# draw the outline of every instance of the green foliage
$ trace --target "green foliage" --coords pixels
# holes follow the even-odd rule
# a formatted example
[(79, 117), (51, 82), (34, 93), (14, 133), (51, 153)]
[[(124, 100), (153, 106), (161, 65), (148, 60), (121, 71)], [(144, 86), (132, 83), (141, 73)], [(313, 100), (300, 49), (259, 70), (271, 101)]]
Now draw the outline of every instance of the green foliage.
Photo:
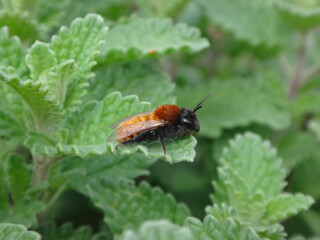
[(193, 240), (194, 238), (191, 232), (188, 228), (184, 227), (181, 227), (170, 222), (166, 220), (160, 220), (156, 221), (147, 221), (143, 223), (137, 231), (137, 233), (131, 230), (124, 232), (123, 236), (118, 239), (125, 240), (160, 240), (164, 239), (171, 240)]
[(107, 44), (102, 47), (102, 53), (103, 61), (110, 62), (125, 60), (130, 60), (161, 55), (182, 51), (193, 52), (197, 52), (209, 46), (209, 42), (205, 39), (200, 37), (200, 32), (195, 28), (189, 27), (182, 23), (173, 26), (171, 21), (167, 19), (145, 18), (147, 19), (133, 18), (129, 21), (118, 25), (112, 28), (106, 38)]
[[(204, 110), (199, 110), (198, 114), (201, 121), (201, 134), (207, 137), (219, 137), (223, 129), (228, 129), (241, 126), (248, 126), (249, 124), (256, 123), (268, 126), (276, 130), (285, 129), (290, 123), (290, 116), (288, 110), (288, 104), (285, 98), (285, 94), (277, 82), (270, 82), (272, 79), (264, 79), (259, 78), (255, 79), (238, 79), (220, 80), (216, 79), (209, 84), (205, 84), (195, 90), (195, 86), (191, 86), (182, 90), (180, 99), (183, 103), (185, 107), (193, 108), (197, 102), (207, 95), (210, 90), (214, 94), (204, 104)], [(182, 97), (191, 95), (196, 96), (198, 100), (195, 103), (194, 98)]]
[(38, 229), (42, 236), (42, 240), (106, 240), (107, 238), (105, 235), (101, 234), (97, 234), (93, 236), (91, 228), (87, 226), (80, 227), (76, 229), (74, 229), (71, 223), (67, 223), (57, 228), (53, 222), (47, 222)]
[(196, 218), (190, 217), (186, 219), (185, 226), (189, 227), (197, 240), (212, 239), (229, 239), (231, 240), (236, 239), (257, 240), (261, 239), (253, 228), (253, 227), (248, 224), (242, 223), (236, 218), (233, 215), (232, 210), (225, 205), (220, 206), (222, 207), (216, 206), (214, 208), (212, 214), (206, 216), (202, 222)]
[(41, 238), (39, 234), (35, 232), (31, 231), (26, 231), (28, 230), (24, 227), (20, 225), (11, 224), (7, 223), (0, 223), (0, 239), (11, 240), (40, 240)]
[(234, 140), (230, 142), (230, 146), (225, 150), (221, 159), (221, 166), (218, 170), (218, 179), (214, 184), (215, 194), (211, 201), (220, 204), (224, 202), (234, 207), (237, 213), (245, 219), (253, 223), (266, 225), (280, 222), (302, 210), (307, 210), (314, 201), (311, 197), (298, 194), (282, 193), (284, 186), (285, 171), (281, 167), (281, 160), (277, 157), (275, 149), (272, 149), (269, 142), (263, 142), (259, 136), (251, 133), (247, 133), (244, 135), (238, 135)]
[[(318, 208), (320, 196), (318, 177), (320, 169), (320, 123), (319, 6), (319, 0), (264, 1), (244, 0), (174, 0), (170, 1), (144, 0), (55, 0), (1, 0), (0, 6), (0, 239), (88, 240), (189, 239), (238, 239), (249, 240), (318, 239), (320, 216)], [(138, 143), (118, 146), (114, 126), (133, 114), (150, 111), (163, 104), (176, 104), (181, 108), (193, 109), (211, 90), (213, 95), (201, 104), (203, 108), (196, 112), (200, 125), (199, 133), (191, 132), (190, 136), (165, 139), (167, 151), (165, 158), (160, 141), (145, 140)], [(176, 124), (186, 124), (180, 115)], [(314, 202), (314, 207), (306, 212)]]
[(104, 219), (115, 233), (120, 233), (125, 228), (131, 228), (135, 229), (146, 220), (155, 220), (165, 218), (170, 220), (174, 223), (181, 225), (190, 213), (186, 206), (182, 204), (178, 204), (171, 195), (165, 195), (161, 189), (157, 188), (151, 188), (150, 185), (144, 182), (137, 187), (130, 181), (121, 178), (115, 179), (105, 177), (91, 182), (87, 186), (85, 191), (97, 207), (103, 210), (105, 215)]

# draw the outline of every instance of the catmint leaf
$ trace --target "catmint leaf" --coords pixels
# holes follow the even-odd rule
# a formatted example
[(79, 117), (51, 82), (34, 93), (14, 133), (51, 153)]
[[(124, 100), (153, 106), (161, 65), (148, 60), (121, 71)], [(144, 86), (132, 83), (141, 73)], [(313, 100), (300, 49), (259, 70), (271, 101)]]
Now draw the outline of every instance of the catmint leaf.
[(266, 224), (270, 224), (282, 221), (290, 216), (297, 215), (300, 211), (304, 210), (308, 210), (310, 206), (314, 203), (314, 201), (311, 197), (300, 194), (295, 194), (295, 195), (287, 193), (280, 195), (276, 198), (268, 202), (267, 206), (267, 210), (264, 216), (263, 217), (263, 223)]
[(84, 86), (87, 86), (87, 80), (92, 76), (91, 69), (96, 63), (93, 59), (100, 53), (99, 50), (105, 37), (108, 28), (104, 26), (104, 21), (101, 16), (94, 14), (90, 14), (83, 18), (76, 18), (71, 24), (70, 29), (62, 26), (58, 35), (53, 36), (49, 48), (54, 52), (58, 65), (70, 60), (74, 60), (75, 66), (68, 79), (66, 90), (62, 84), (60, 87), (61, 91), (65, 91), (64, 102), (64, 108), (69, 111), (73, 111), (75, 105), (80, 103), (79, 98), (85, 94)]
[(316, 27), (320, 25), (320, 8), (316, 2), (315, 1), (313, 5), (311, 1), (310, 6), (306, 6), (309, 4), (307, 4), (304, 6), (299, 5), (292, 2), (282, 1), (275, 1), (274, 4), (275, 8), (279, 14), (283, 19), (284, 20), (294, 28), (299, 30), (303, 32), (305, 32)]
[(178, 204), (171, 195), (165, 195), (160, 188), (151, 188), (150, 185), (145, 182), (141, 183), (138, 187), (135, 187), (133, 182), (120, 178), (111, 178), (106, 177), (90, 182), (86, 188), (86, 193), (96, 207), (100, 208), (105, 214), (104, 220), (107, 222), (114, 233), (120, 233), (126, 228), (137, 229), (145, 220), (157, 220), (165, 218), (176, 224), (181, 225), (185, 219), (190, 213), (186, 206), (182, 204)]
[(40, 28), (38, 24), (34, 21), (32, 20), (31, 19), (30, 15), (26, 12), (17, 11), (1, 10), (0, 13), (0, 27), (4, 26), (8, 27), (12, 36), (18, 36), (22, 41), (31, 42), (40, 37)]
[(208, 40), (200, 37), (200, 31), (194, 27), (189, 27), (185, 24), (181, 23), (173, 26), (171, 20), (167, 19), (145, 18), (146, 19), (138, 18), (133, 18), (129, 21), (124, 23), (120, 23), (111, 29), (106, 38), (106, 43), (102, 48), (102, 61), (109, 62), (137, 59), (167, 54), (174, 52), (184, 51), (191, 52), (197, 52), (209, 46)]
[[(284, 89), (276, 82), (271, 79), (259, 78), (253, 79), (229, 79), (225, 80), (215, 79), (208, 84), (204, 83), (202, 87), (198, 86), (192, 86), (179, 89), (178, 106), (185, 107), (191, 109), (195, 107), (197, 103), (212, 91), (213, 93), (203, 104), (203, 108), (197, 112), (200, 122), (200, 134), (206, 137), (215, 138), (221, 135), (223, 130), (238, 127), (243, 127), (255, 123), (267, 126), (275, 130), (285, 129), (289, 126), (290, 122), (289, 106)], [(192, 98), (185, 96), (193, 96)]]
[[(23, 49), (22, 48), (19, 38), (15, 37), (10, 37), (9, 33), (9, 29), (6, 27), (2, 27), (0, 30), (0, 66), (2, 66), (6, 67), (10, 66), (15, 68), (20, 77), (24, 77), (27, 73), (27, 68), (24, 60), (25, 54)], [(10, 32), (11, 34), (12, 36), (12, 32)]]
[(102, 69), (96, 72), (96, 76), (90, 83), (86, 97), (87, 100), (91, 99), (101, 100), (108, 94), (114, 91), (120, 91), (124, 95), (138, 95), (141, 101), (147, 101), (151, 103), (152, 108), (165, 104), (171, 104), (175, 103), (175, 98), (173, 95), (175, 85), (171, 81), (170, 77), (166, 74), (155, 69), (151, 64), (135, 62), (129, 63), (112, 65), (106, 70)]
[(225, 205), (220, 206), (216, 205), (214, 208), (213, 214), (208, 215), (204, 218), (203, 222), (193, 217), (188, 217), (185, 222), (184, 226), (188, 227), (190, 229), (197, 240), (209, 240), (224, 239), (237, 240), (239, 239), (244, 240), (248, 240), (252, 239), (257, 240), (261, 239), (253, 227), (249, 224), (240, 222), (230, 211), (232, 210)]
[(102, 234), (96, 234), (93, 236), (91, 228), (88, 226), (82, 226), (78, 228), (75, 229), (71, 223), (66, 223), (61, 226), (57, 227), (54, 222), (46, 222), (36, 230), (40, 233), (44, 240), (108, 240), (107, 236), (101, 233)]
[(191, 232), (188, 228), (179, 226), (174, 224), (167, 220), (159, 220), (155, 221), (147, 221), (142, 224), (136, 232), (129, 230), (125, 231), (122, 236), (117, 239), (121, 240), (164, 240), (162, 239), (171, 240), (195, 240)]
[(36, 214), (40, 212), (44, 209), (44, 205), (42, 202), (30, 200), (25, 198), (15, 203), (13, 207), (7, 211), (0, 211), (0, 218), (2, 222), (8, 222), (12, 223), (21, 224), (28, 228), (31, 227), (35, 227), (37, 223), (36, 216)]
[[(214, 185), (216, 192), (212, 199), (214, 203), (226, 203), (233, 207), (240, 216), (249, 222), (267, 224), (274, 224), (283, 220), (289, 216), (296, 214), (300, 211), (308, 209), (313, 202), (312, 198), (301, 194), (294, 196), (282, 192), (285, 185), (284, 179), (286, 174), (285, 170), (281, 166), (281, 160), (277, 155), (276, 150), (271, 147), (270, 142), (262, 140), (260, 136), (252, 133), (246, 133), (243, 135), (237, 135), (234, 140), (230, 141), (229, 146), (225, 149), (220, 161), (221, 166), (218, 171), (218, 178)], [(268, 211), (272, 212), (270, 218)], [(280, 215), (275, 214), (276, 210)], [(273, 215), (275, 219), (270, 219)], [(280, 207), (276, 209), (276, 206)]]
[(21, 81), (19, 77), (12, 68), (0, 68), (0, 79), (15, 91), (18, 96), (22, 99), (26, 107), (30, 109), (33, 118), (34, 124), (34, 128), (40, 131), (50, 131), (52, 127), (54, 127), (53, 123), (57, 121), (61, 116), (63, 112), (61, 107), (54, 99), (47, 97), (47, 91), (41, 89), (41, 84), (34, 84), (30, 81)]
[[(61, 128), (68, 129), (68, 135), (64, 135), (65, 132), (60, 132), (59, 138), (62, 142), (54, 144), (52, 139), (42, 134), (36, 133), (29, 133), (29, 137), (24, 144), (30, 148), (37, 154), (42, 155), (77, 155), (83, 157), (96, 154), (101, 155), (108, 152), (111, 152), (118, 156), (130, 154), (137, 152), (141, 152), (145, 155), (151, 158), (163, 158), (163, 152), (161, 144), (157, 141), (153, 142), (143, 142), (139, 144), (120, 146), (117, 151), (115, 147), (119, 143), (115, 141), (107, 142), (106, 140), (114, 131), (108, 127), (118, 120), (133, 114), (150, 110), (150, 104), (143, 102), (139, 102), (137, 96), (132, 96), (122, 97), (119, 92), (113, 92), (107, 96), (100, 102), (93, 101), (88, 103), (79, 110), (75, 111), (71, 116), (62, 123)], [(196, 144), (196, 139), (192, 136), (166, 140), (167, 154), (165, 160), (172, 163), (182, 161), (193, 161), (195, 154), (194, 148)]]
[(9, 209), (8, 202), (8, 193), (9, 195), (7, 180), (5, 173), (5, 171), (2, 165), (0, 165), (0, 211), (7, 211)]
[(37, 233), (33, 231), (28, 231), (24, 226), (15, 224), (5, 223), (0, 223), (0, 239), (7, 240), (40, 240), (41, 238), (41, 236)]
[(216, 0), (201, 0), (200, 3), (211, 23), (230, 33), (238, 40), (244, 41), (252, 46), (259, 47), (265, 47), (270, 50), (278, 47), (282, 45), (283, 35), (280, 28), (281, 24), (273, 10), (271, 5), (261, 1), (259, 2), (251, 0), (228, 0), (224, 1)]
[(22, 159), (22, 158), (17, 155), (11, 155), (7, 160), (7, 166), (6, 173), (8, 181), (8, 186), (14, 202), (16, 202), (20, 200), (24, 197), (26, 190), (30, 187), (30, 183), (31, 179), (30, 173)]

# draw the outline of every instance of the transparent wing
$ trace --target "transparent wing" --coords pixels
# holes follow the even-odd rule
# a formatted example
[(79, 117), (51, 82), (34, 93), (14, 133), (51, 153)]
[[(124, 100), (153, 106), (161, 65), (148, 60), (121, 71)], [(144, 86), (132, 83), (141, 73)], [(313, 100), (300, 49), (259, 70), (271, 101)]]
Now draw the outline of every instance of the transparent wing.
[(147, 115), (151, 113), (152, 112), (154, 111), (145, 111), (147, 112), (142, 112), (130, 115), (125, 117), (118, 120), (112, 124), (111, 124), (109, 128), (114, 129), (118, 128), (121, 124), (122, 123), (128, 121), (128, 120), (133, 118), (139, 115)]
[(110, 141), (115, 140), (119, 140), (130, 136), (134, 134), (150, 130), (165, 126), (167, 122), (164, 120), (149, 120), (145, 121), (142, 121), (134, 123), (127, 125), (120, 126), (109, 136), (107, 140)]

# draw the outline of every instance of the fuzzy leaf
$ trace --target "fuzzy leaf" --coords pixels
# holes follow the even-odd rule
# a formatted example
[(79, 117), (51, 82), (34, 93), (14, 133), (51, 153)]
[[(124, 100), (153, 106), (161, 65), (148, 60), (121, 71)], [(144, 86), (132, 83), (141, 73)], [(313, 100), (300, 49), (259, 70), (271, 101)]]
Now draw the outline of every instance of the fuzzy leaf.
[(266, 224), (271, 224), (276, 222), (280, 222), (289, 217), (290, 216), (296, 215), (298, 213), (303, 210), (308, 210), (310, 207), (314, 202), (314, 201), (311, 197), (300, 194), (293, 195), (291, 194), (281, 194), (276, 198), (269, 201), (267, 206), (267, 210), (263, 218), (263, 222)]
[[(214, 184), (215, 190), (214, 203), (221, 203), (225, 202), (234, 208), (238, 214), (246, 220), (256, 223), (273, 224), (283, 220), (289, 216), (297, 213), (298, 211), (307, 209), (312, 203), (312, 198), (301, 195), (296, 195), (300, 197), (293, 197), (287, 194), (281, 194), (285, 185), (285, 170), (281, 168), (281, 159), (278, 158), (275, 150), (270, 146), (270, 142), (264, 141), (257, 135), (251, 133), (247, 133), (243, 135), (238, 135), (235, 139), (231, 141), (229, 147), (225, 149), (220, 161), (222, 165), (218, 172), (218, 179)], [(268, 211), (271, 211), (273, 215), (277, 216), (274, 212), (275, 210), (280, 215), (271, 220)], [(274, 206), (278, 204), (280, 209), (273, 210)], [(301, 199), (306, 201), (303, 205)]]
[(0, 223), (0, 239), (7, 240), (40, 240), (41, 238), (41, 236), (37, 233), (33, 231), (28, 231), (24, 226), (20, 225), (13, 224), (7, 223)]
[(274, 4), (276, 9), (281, 17), (287, 22), (294, 28), (299, 30), (305, 32), (320, 25), (320, 9), (315, 0), (315, 6), (311, 6), (307, 7), (295, 5), (296, 4), (286, 1), (281, 1), (283, 0), (279, 1), (275, 1)]
[(23, 224), (26, 227), (35, 227), (37, 222), (36, 218), (36, 214), (43, 210), (44, 206), (45, 205), (41, 202), (37, 201), (33, 201), (26, 199), (22, 199), (14, 204), (14, 207), (8, 211), (0, 211), (0, 218), (2, 222), (7, 222), (19, 224)]
[(114, 233), (121, 233), (123, 229), (129, 228), (133, 229), (137, 229), (140, 224), (147, 220), (155, 220), (165, 218), (177, 224), (181, 225), (185, 219), (190, 213), (186, 206), (181, 204), (178, 204), (171, 195), (165, 195), (161, 189), (157, 188), (151, 188), (147, 183), (143, 182), (137, 187), (134, 186), (133, 182), (122, 179), (109, 178), (105, 177), (91, 182), (87, 186), (86, 192), (96, 207), (100, 208), (104, 212), (105, 216), (104, 218)]
[(125, 60), (130, 60), (167, 54), (180, 51), (197, 52), (209, 46), (209, 42), (200, 36), (200, 31), (196, 28), (188, 26), (182, 23), (173, 26), (171, 21), (167, 19), (145, 18), (147, 19), (133, 18), (128, 22), (117, 25), (111, 29), (106, 38), (106, 42), (107, 44), (102, 47), (102, 53), (103, 61), (110, 62)]
[(18, 38), (16, 37), (10, 37), (9, 34), (8, 28), (4, 27), (0, 28), (0, 66), (3, 66), (7, 67), (9, 66), (14, 67), (21, 77), (25, 75), (27, 72), (27, 68), (25, 64), (24, 58), (24, 54), (25, 55), (20, 42)]
[(31, 178), (29, 170), (26, 167), (22, 159), (17, 155), (11, 155), (7, 160), (7, 166), (6, 173), (8, 181), (9, 190), (11, 193), (14, 202), (16, 202), (20, 200), (24, 197), (26, 191), (30, 186), (30, 182)]
[(23, 41), (33, 42), (40, 34), (40, 30), (38, 25), (33, 21), (31, 19), (28, 13), (27, 12), (13, 11), (2, 10), (1, 12), (0, 10), (0, 27), (5, 26), (7, 26), (10, 30), (10, 34), (13, 36), (17, 36)]
[(4, 69), (6, 68), (0, 68), (0, 79), (13, 89), (14, 89), (21, 98), (25, 104), (30, 110), (34, 121), (35, 127), (38, 131), (47, 131), (54, 126), (52, 124), (59, 119), (62, 113), (62, 109), (61, 108), (56, 101), (52, 99), (47, 96), (47, 91), (43, 91), (40, 84), (33, 84), (29, 81), (21, 81), (18, 76), (12, 68)]
[(95, 156), (84, 159), (79, 157), (71, 157), (60, 160), (57, 164), (51, 167), (50, 172), (49, 179), (52, 185), (62, 184), (65, 181), (69, 181), (72, 187), (78, 191), (85, 193), (85, 186), (91, 181), (99, 178), (103, 176), (107, 176), (111, 178), (123, 177), (124, 178), (133, 179), (139, 176), (148, 174), (147, 167), (151, 165), (155, 161), (136, 154), (136, 155), (117, 157), (111, 155)]
[(108, 29), (104, 25), (104, 20), (99, 15), (89, 14), (84, 19), (80, 18), (75, 19), (71, 24), (70, 29), (63, 27), (61, 28), (58, 36), (53, 36), (52, 41), (49, 47), (55, 54), (58, 65), (70, 60), (74, 60), (75, 66), (69, 78), (66, 91), (62, 86), (59, 88), (65, 91), (64, 108), (71, 111), (74, 109), (75, 104), (82, 102), (78, 99), (85, 94), (84, 86), (87, 86), (87, 80), (92, 76), (91, 69), (96, 63), (93, 59), (100, 53), (99, 50)]
[[(215, 79), (209, 84), (203, 84), (203, 88), (197, 85), (179, 89), (178, 105), (190, 108), (194, 108), (198, 102), (203, 98), (211, 91), (213, 92), (212, 96), (203, 103), (203, 108), (197, 112), (200, 122), (201, 129), (200, 134), (207, 137), (215, 138), (221, 135), (222, 130), (242, 126), (248, 126), (249, 124), (256, 123), (270, 127), (275, 130), (279, 130), (288, 127), (290, 123), (290, 119), (288, 103), (286, 97), (285, 92), (279, 84), (271, 79), (264, 79), (258, 78), (256, 79), (237, 79), (221, 80)], [(184, 96), (195, 96), (190, 98)]]
[(53, 222), (46, 222), (45, 224), (41, 225), (38, 229), (39, 232), (42, 236), (42, 240), (107, 240), (107, 237), (103, 234), (97, 234), (93, 236), (91, 228), (88, 226), (82, 226), (76, 229), (74, 229), (73, 225), (70, 223), (66, 223), (61, 226), (58, 229), (56, 226)]
[[(114, 92), (105, 97), (101, 102), (90, 102), (84, 106), (81, 110), (74, 112), (72, 116), (63, 123), (62, 128), (69, 129), (69, 136), (64, 136), (66, 132), (61, 132), (60, 138), (64, 142), (56, 144), (52, 140), (45, 136), (34, 132), (30, 134), (25, 144), (35, 152), (40, 155), (77, 155), (83, 157), (95, 154), (101, 155), (107, 152), (111, 152), (117, 155), (131, 154), (135, 152), (141, 152), (151, 158), (159, 158), (163, 157), (163, 151), (160, 142), (144, 142), (140, 144), (135, 144), (119, 147), (119, 151), (115, 149), (117, 142), (106, 142), (107, 137), (114, 131), (108, 127), (116, 121), (132, 114), (146, 111), (150, 109), (150, 105), (144, 102), (140, 102), (136, 96), (132, 96), (122, 97), (119, 92)], [(182, 138), (166, 140), (167, 154), (165, 160), (170, 162), (189, 161), (193, 161), (195, 154), (194, 148), (196, 144), (196, 139), (192, 136)], [(82, 119), (80, 123), (78, 119)]]
[(197, 219), (192, 217), (188, 217), (185, 222), (185, 226), (191, 229), (194, 235), (197, 240), (214, 240), (218, 239), (239, 240), (257, 240), (261, 239), (253, 227), (248, 224), (242, 223), (236, 218), (229, 213), (230, 209), (226, 208), (226, 206), (220, 207), (216, 205), (213, 211), (214, 215), (208, 215), (204, 218), (203, 222)]
[(283, 35), (279, 29), (280, 22), (277, 21), (277, 17), (270, 5), (266, 4), (262, 1), (244, 0), (228, 0), (224, 1), (216, 0), (201, 0), (200, 2), (205, 11), (207, 16), (211, 22), (227, 32), (231, 33), (236, 39), (244, 41), (248, 43), (252, 46), (264, 46), (270, 49), (279, 47), (281, 45)]
[(147, 221), (142, 224), (139, 228), (136, 233), (134, 231), (130, 230), (125, 231), (119, 239), (120, 240), (176, 240), (193, 240), (195, 239), (189, 229), (185, 227), (181, 227), (177, 225), (173, 224), (167, 220), (159, 220), (157, 221)]
[(110, 66), (107, 70), (103, 69), (99, 70), (96, 74), (96, 76), (90, 84), (86, 98), (91, 99), (101, 100), (108, 94), (114, 91), (120, 91), (124, 95), (138, 95), (140, 100), (150, 102), (152, 107), (154, 108), (159, 105), (176, 103), (173, 95), (174, 85), (171, 81), (169, 76), (157, 70), (149, 64), (133, 62), (134, 63), (129, 63)]

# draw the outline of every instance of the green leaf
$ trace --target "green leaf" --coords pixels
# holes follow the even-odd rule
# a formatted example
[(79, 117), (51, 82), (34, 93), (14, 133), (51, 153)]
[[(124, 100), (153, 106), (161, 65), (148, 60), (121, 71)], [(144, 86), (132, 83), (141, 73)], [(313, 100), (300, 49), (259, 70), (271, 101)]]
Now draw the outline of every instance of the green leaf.
[[(88, 103), (81, 109), (73, 113), (71, 117), (64, 122), (61, 127), (69, 130), (67, 135), (63, 130), (58, 138), (64, 142), (55, 144), (51, 139), (41, 134), (35, 133), (31, 133), (25, 143), (30, 148), (37, 154), (42, 155), (77, 155), (83, 157), (96, 154), (100, 155), (109, 152), (119, 155), (131, 154), (137, 152), (141, 152), (145, 155), (151, 158), (162, 158), (163, 154), (162, 145), (158, 142), (144, 142), (140, 144), (135, 144), (124, 146), (120, 146), (118, 150), (115, 149), (117, 142), (106, 142), (107, 137), (112, 134), (113, 130), (108, 127), (116, 121), (132, 114), (146, 111), (150, 109), (150, 105), (145, 102), (139, 102), (137, 96), (132, 96), (122, 97), (119, 92), (114, 92), (105, 97), (102, 101), (98, 102), (93, 101)], [(196, 139), (192, 136), (183, 138), (171, 139), (166, 140), (167, 154), (165, 160), (170, 162), (189, 161), (193, 161), (195, 154), (194, 148), (196, 144)], [(80, 123), (78, 119), (82, 119)]]
[(310, 130), (314, 133), (318, 140), (319, 142), (320, 140), (320, 118), (318, 118), (320, 117), (316, 118), (310, 121), (309, 126), (308, 126)]
[(42, 240), (99, 240), (107, 240), (107, 237), (103, 234), (97, 234), (93, 236), (91, 228), (88, 226), (82, 226), (76, 229), (74, 229), (73, 225), (70, 223), (66, 223), (61, 226), (58, 229), (56, 226), (53, 222), (46, 222), (37, 229), (42, 236)]
[(238, 240), (257, 240), (261, 239), (253, 227), (246, 223), (242, 223), (230, 213), (231, 209), (224, 205), (220, 206), (216, 205), (213, 210), (213, 214), (208, 215), (204, 218), (203, 222), (197, 219), (192, 217), (188, 217), (185, 222), (185, 226), (191, 229), (193, 234), (197, 240), (214, 240), (219, 239)]
[[(221, 135), (222, 129), (229, 129), (242, 126), (243, 127), (253, 123), (265, 125), (275, 130), (283, 129), (288, 127), (290, 123), (289, 109), (286, 95), (280, 84), (272, 79), (259, 78), (255, 79), (237, 79), (221, 80), (215, 79), (208, 84), (204, 84), (201, 86), (191, 86), (179, 89), (179, 95), (178, 102), (179, 106), (183, 106), (191, 109), (212, 90), (213, 94), (203, 104), (204, 108), (197, 112), (200, 122), (201, 129), (200, 134), (207, 137), (215, 138)], [(191, 99), (185, 96), (193, 96)]]
[(23, 41), (31, 42), (40, 37), (40, 29), (36, 22), (31, 20), (30, 16), (27, 12), (23, 12), (13, 11), (2, 10), (1, 12), (0, 10), (0, 27), (5, 26), (7, 26), (10, 30), (10, 34), (13, 36), (17, 36)]
[(149, 64), (144, 63), (140, 63), (136, 62), (109, 66), (108, 70), (102, 69), (96, 73), (96, 77), (90, 83), (90, 85), (86, 99), (91, 99), (101, 100), (109, 93), (120, 90), (123, 95), (138, 95), (140, 100), (150, 102), (152, 107), (154, 108), (159, 105), (175, 103), (175, 98), (173, 95), (174, 85), (168, 75), (157, 70)]
[(118, 178), (119, 179), (105, 177), (91, 182), (86, 186), (86, 193), (92, 201), (96, 207), (100, 208), (104, 212), (105, 216), (104, 218), (114, 233), (121, 233), (123, 229), (129, 228), (136, 229), (146, 220), (155, 220), (164, 218), (169, 220), (176, 224), (181, 225), (185, 219), (190, 213), (186, 206), (182, 204), (178, 204), (171, 195), (165, 195), (161, 189), (157, 188), (152, 188), (145, 182), (141, 183), (138, 188), (134, 186), (133, 182)]
[(176, 19), (181, 11), (189, 1), (190, 0), (177, 0), (162, 2), (155, 0), (139, 0), (135, 1), (137, 2), (141, 12), (146, 16), (150, 16), (162, 18), (165, 17), (170, 17), (174, 19)]
[(29, 108), (33, 118), (35, 127), (39, 131), (49, 131), (54, 127), (53, 123), (60, 119), (62, 114), (62, 110), (60, 105), (56, 101), (51, 98), (47, 97), (47, 91), (41, 90), (41, 84), (33, 84), (29, 81), (21, 81), (18, 76), (12, 68), (4, 69), (6, 68), (0, 68), (0, 76), (1, 80), (5, 82), (9, 86), (16, 91), (16, 93), (20, 96), (27, 108)]
[(29, 171), (26, 167), (24, 162), (23, 162), (22, 158), (17, 155), (11, 155), (7, 160), (7, 166), (6, 173), (8, 181), (8, 186), (14, 202), (16, 202), (20, 200), (24, 197), (26, 191), (30, 186), (31, 177)]
[(211, 23), (230, 33), (238, 40), (244, 41), (252, 46), (266, 47), (269, 49), (277, 48), (281, 45), (283, 36), (279, 28), (282, 24), (278, 20), (276, 15), (270, 5), (262, 1), (246, 0), (228, 0), (224, 1), (216, 0), (201, 0), (200, 3)]
[(104, 20), (98, 15), (90, 14), (83, 18), (76, 18), (71, 24), (70, 29), (62, 26), (58, 36), (53, 36), (52, 41), (49, 47), (54, 53), (57, 60), (58, 66), (70, 60), (74, 60), (75, 66), (68, 79), (66, 91), (61, 85), (59, 90), (65, 91), (64, 102), (64, 108), (70, 111), (73, 111), (75, 105), (82, 102), (78, 99), (85, 94), (84, 86), (87, 86), (87, 80), (92, 76), (91, 69), (96, 63), (93, 59), (100, 53), (99, 50), (107, 31), (107, 27), (104, 26)]
[[(264, 141), (256, 134), (246, 133), (247, 134), (237, 136), (230, 143), (229, 147), (225, 149), (220, 161), (222, 166), (218, 169), (218, 180), (214, 182), (215, 194), (212, 199), (214, 203), (221, 203), (225, 202), (234, 208), (239, 215), (245, 219), (255, 224), (273, 224), (283, 220), (289, 216), (296, 214), (302, 210), (308, 209), (313, 202), (312, 198), (301, 195), (293, 196), (289, 194), (281, 194), (285, 185), (285, 170), (281, 168), (281, 159), (277, 158), (276, 150), (270, 146), (270, 142)], [(275, 206), (280, 207), (275, 210)]]
[(69, 1), (65, 0), (58, 0), (52, 1), (40, 0), (39, 3), (37, 11), (37, 16), (38, 22), (44, 23), (46, 27), (50, 27), (54, 26), (58, 24), (60, 19), (68, 13), (67, 9), (66, 8)]
[(36, 216), (36, 214), (43, 210), (45, 205), (41, 202), (37, 201), (32, 201), (24, 198), (14, 204), (13, 208), (8, 211), (0, 211), (0, 218), (2, 222), (7, 222), (19, 224), (23, 224), (26, 227), (35, 227), (37, 223)]
[(7, 181), (5, 173), (5, 169), (4, 171), (2, 164), (0, 164), (0, 211), (5, 211), (9, 209), (8, 202), (8, 196), (9, 192), (8, 190)]
[(129, 230), (125, 231), (119, 239), (124, 240), (179, 240), (193, 240), (195, 239), (189, 229), (185, 227), (181, 227), (177, 225), (173, 224), (167, 220), (159, 220), (157, 221), (147, 221), (142, 224), (136, 232)]
[(296, 215), (299, 212), (303, 210), (308, 210), (308, 209), (314, 202), (314, 201), (311, 197), (300, 194), (298, 194), (294, 195), (286, 193), (288, 194), (282, 194), (268, 202), (267, 206), (267, 210), (263, 218), (263, 223), (268, 224), (282, 221), (290, 216)]
[(54, 182), (60, 182), (60, 184), (64, 181), (69, 181), (74, 189), (80, 192), (85, 192), (85, 186), (91, 181), (99, 178), (103, 176), (107, 176), (111, 178), (123, 177), (124, 178), (133, 179), (142, 175), (148, 175), (147, 167), (154, 163), (155, 160), (146, 158), (141, 155), (135, 154), (135, 155), (116, 157), (112, 155), (94, 156), (85, 159), (78, 157), (70, 157), (60, 160), (58, 163), (51, 167), (49, 177), (51, 185), (58, 185)]
[(41, 238), (41, 236), (37, 233), (33, 231), (29, 231), (23, 226), (14, 224), (6, 223), (0, 223), (0, 239), (7, 240), (40, 240)]
[(290, 131), (279, 139), (277, 148), (279, 153), (284, 162), (283, 162), (286, 169), (292, 169), (303, 161), (307, 161), (311, 156), (317, 147), (316, 144), (315, 138), (310, 132), (306, 132)]
[(9, 34), (8, 28), (4, 27), (3, 26), (0, 30), (0, 66), (4, 66), (7, 67), (9, 66), (14, 67), (21, 77), (23, 77), (27, 72), (27, 68), (24, 60), (25, 54), (23, 50), (20, 42), (18, 38), (16, 37), (10, 37)]
[(320, 7), (316, 5), (316, 1), (314, 2), (316, 6), (303, 7), (305, 6), (299, 6), (296, 4), (286, 1), (276, 1), (275, 0), (274, 5), (277, 11), (282, 18), (294, 28), (304, 32), (308, 31), (320, 25)]
[(167, 54), (180, 51), (197, 52), (209, 46), (209, 42), (200, 36), (200, 31), (196, 28), (188, 26), (182, 23), (173, 26), (171, 21), (167, 19), (145, 18), (147, 19), (133, 18), (130, 21), (122, 24), (121, 23), (112, 28), (106, 38), (106, 42), (107, 44), (102, 47), (102, 53), (103, 61), (108, 62), (113, 62), (123, 60), (130, 60)]

